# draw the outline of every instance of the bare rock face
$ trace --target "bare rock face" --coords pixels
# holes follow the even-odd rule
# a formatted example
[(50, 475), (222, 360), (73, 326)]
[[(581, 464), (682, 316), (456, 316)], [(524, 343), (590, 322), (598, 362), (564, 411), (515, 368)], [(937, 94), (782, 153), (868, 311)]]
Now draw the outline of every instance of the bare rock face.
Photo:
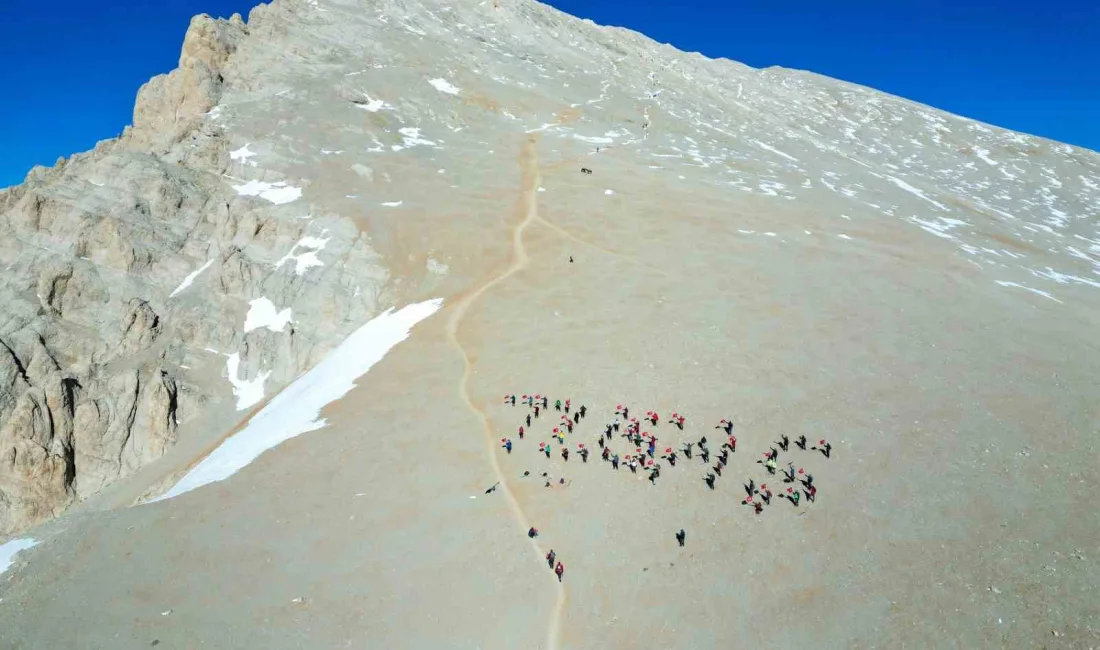
[(249, 32), (239, 14), (228, 21), (217, 21), (204, 14), (193, 18), (185, 37), (177, 69), (168, 74), (155, 77), (141, 87), (138, 93), (129, 145), (139, 148), (158, 148), (172, 143), (193, 127), (195, 121), (216, 105), (221, 96), (223, 82), (222, 69), (240, 42)]

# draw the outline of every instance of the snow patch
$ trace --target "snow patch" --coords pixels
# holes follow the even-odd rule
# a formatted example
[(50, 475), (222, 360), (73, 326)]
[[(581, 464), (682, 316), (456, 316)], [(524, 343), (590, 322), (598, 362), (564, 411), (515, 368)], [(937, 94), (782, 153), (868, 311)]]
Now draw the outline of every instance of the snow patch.
[(614, 193), (614, 191), (610, 189), (605, 189), (604, 194), (607, 195), (613, 195)]
[(995, 281), (999, 286), (1012, 287), (1020, 288), (1055, 301), (1059, 303), (1064, 303), (1047, 292), (1020, 284), (1012, 282), (1002, 281)]
[(947, 209), (944, 205), (928, 197), (923, 192), (903, 181), (892, 176), (886, 176), (886, 178), (898, 187), (934, 205), (940, 209), (946, 211)]
[(256, 167), (258, 162), (249, 159), (257, 154), (249, 150), (249, 143), (238, 149), (231, 152), (230, 156), (232, 160), (241, 162), (243, 164)]
[(301, 188), (289, 186), (284, 182), (269, 183), (256, 180), (252, 180), (241, 186), (233, 185), (239, 196), (257, 196), (274, 204), (284, 204), (292, 202), (301, 197), (302, 193)]
[(382, 206), (389, 207), (397, 207), (402, 205), (404, 201), (397, 201), (393, 202), (385, 202), (381, 203)]
[(460, 93), (460, 89), (444, 79), (440, 78), (436, 78), (428, 81), (436, 90), (443, 93), (453, 95), (457, 95)]
[[(296, 264), (295, 271), (296, 275), (302, 276), (310, 268), (324, 265), (317, 256), (317, 252), (323, 249), (328, 242), (329, 238), (306, 236), (299, 240), (286, 255), (275, 264), (276, 269), (280, 268), (283, 264), (294, 259)], [(297, 248), (304, 248), (308, 251), (296, 255)]]
[(17, 554), (33, 547), (39, 543), (32, 538), (20, 538), (8, 541), (0, 546), (0, 575), (6, 572), (12, 565)]
[(227, 356), (226, 370), (228, 379), (233, 387), (232, 393), (237, 397), (237, 411), (248, 409), (263, 400), (264, 394), (264, 384), (272, 372), (260, 372), (253, 380), (241, 380), (238, 375), (240, 368), (240, 356), (238, 352)]
[[(412, 328), (443, 306), (441, 298), (404, 307), (395, 313), (392, 308), (363, 325), (316, 365), (277, 395), (237, 433), (225, 441), (164, 494), (152, 501), (169, 499), (208, 484), (224, 480), (249, 464), (264, 452), (298, 435), (324, 427), (327, 423), (320, 415), (321, 410), (330, 403), (344, 396), (355, 386), (355, 382), (385, 356), (388, 351), (408, 337)], [(237, 356), (232, 354), (230, 362)]]
[(213, 259), (208, 261), (201, 267), (185, 277), (179, 286), (170, 294), (169, 298), (174, 297), (189, 287), (196, 278), (204, 271), (211, 266), (214, 261)]
[(278, 312), (272, 301), (265, 297), (261, 297), (250, 302), (250, 309), (246, 317), (244, 332), (247, 333), (262, 327), (275, 332), (282, 332), (287, 324), (293, 321), (291, 307)]

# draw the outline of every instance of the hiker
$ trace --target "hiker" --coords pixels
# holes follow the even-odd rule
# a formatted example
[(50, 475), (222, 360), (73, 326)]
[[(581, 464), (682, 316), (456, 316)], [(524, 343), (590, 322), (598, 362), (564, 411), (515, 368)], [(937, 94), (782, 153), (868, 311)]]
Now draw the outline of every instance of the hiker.
[(707, 439), (704, 435), (699, 441), (698, 444), (701, 448), (705, 448), (707, 444)]
[(684, 547), (686, 538), (686, 534), (684, 530), (685, 529), (681, 529), (675, 536), (677, 540), (680, 547)]
[(567, 399), (566, 398), (564, 405), (564, 410), (567, 415), (570, 411), (571, 400)]
[(583, 463), (587, 463), (587, 459), (589, 454), (589, 450), (585, 447), (582, 446), (580, 453), (582, 460)]
[(790, 483), (794, 482), (795, 478), (795, 470), (792, 462), (788, 462), (788, 469), (783, 472), (784, 478), (784, 483)]
[(704, 464), (709, 464), (710, 451), (704, 447), (700, 451), (700, 455), (701, 459)]
[(554, 568), (554, 564), (556, 557), (556, 552), (551, 548), (549, 552), (546, 556), (549, 566), (552, 570)]
[(637, 461), (633, 457), (629, 457), (629, 462), (628, 464), (632, 474), (636, 474), (637, 468)]
[(651, 472), (649, 476), (649, 480), (654, 486), (656, 480), (659, 475), (659, 466), (654, 468)]
[(721, 476), (721, 464), (716, 464), (716, 465), (712, 467), (713, 471), (719, 476)]
[(750, 480), (747, 484), (743, 484), (750, 500), (756, 492), (754, 480), (750, 478)]
[(537, 419), (539, 417), (540, 407), (535, 405), (534, 410), (534, 417)]
[(704, 479), (704, 481), (707, 485), (709, 489), (714, 490), (715, 488), (715, 482), (716, 476), (712, 473), (708, 473)]
[(537, 529), (533, 527), (531, 527), (528, 532), (528, 536), (529, 538), (533, 538), (537, 537), (539, 533)]
[(723, 450), (717, 458), (719, 462), (723, 467), (727, 464), (728, 458), (728, 450)]
[(569, 453), (568, 448), (564, 447), (561, 450), (561, 455), (564, 461), (568, 462)]
[(826, 458), (830, 458), (832, 444), (827, 442), (823, 439), (819, 441), (820, 447), (816, 446), (811, 449), (821, 451)]
[(669, 422), (675, 424), (682, 432), (685, 418), (674, 412)]
[(766, 484), (762, 484), (760, 494), (765, 504), (770, 505), (772, 494), (771, 490), (767, 488)]
[(789, 439), (787, 435), (783, 434), (780, 439), (777, 443), (782, 451), (787, 452), (789, 449)]
[(532, 417), (530, 413), (528, 413), (526, 417), (526, 426), (530, 428), (532, 421)]
[(602, 449), (607, 450), (607, 448), (605, 445), (605, 441), (603, 436), (602, 435), (598, 437), (598, 443), (601, 448)]
[(688, 459), (692, 459), (692, 448), (695, 443), (689, 442), (685, 442), (683, 447), (683, 451), (685, 455)]
[(763, 509), (763, 505), (759, 502), (754, 502), (750, 505), (753, 505), (754, 509), (754, 513), (757, 515), (761, 514)]
[(574, 259), (570, 254), (569, 259), (569, 263), (574, 263)]
[(549, 445), (545, 445), (545, 447), (543, 447), (543, 450), (547, 459), (551, 458), (550, 457), (551, 450)]
[(787, 488), (788, 493), (783, 497), (788, 499), (795, 507), (798, 507), (801, 495), (801, 493), (793, 490), (793, 488)]
[(616, 472), (619, 468), (620, 458), (618, 454), (614, 454), (611, 460), (613, 468)]
[(728, 439), (727, 445), (731, 452), (736, 453), (737, 440), (736, 436), (730, 435)]
[[(813, 485), (813, 474), (805, 474), (806, 478), (801, 480), (801, 483), (807, 488)], [(804, 471), (801, 467), (798, 472), (798, 473), (803, 475)]]
[(579, 420), (581, 419), (581, 415), (579, 411), (578, 411), (574, 413), (574, 415), (573, 420), (575, 424), (579, 424)]
[(524, 438), (525, 430), (523, 426), (521, 424), (518, 429), (518, 436), (521, 440)]
[(582, 405), (579, 410), (581, 417), (586, 417), (587, 409), (585, 405)]
[(623, 407), (622, 411), (622, 415), (624, 419), (626, 419), (630, 416), (628, 414), (629, 410), (627, 407)]
[(808, 489), (805, 491), (808, 502), (816, 502), (816, 494), (817, 490), (816, 486), (810, 485)]
[(652, 426), (657, 426), (658, 421), (659, 417), (657, 413), (652, 411), (646, 413), (646, 419), (650, 422)]
[[(601, 455), (604, 461), (608, 461), (610, 456), (610, 451), (609, 447), (603, 447), (603, 451)], [(601, 439), (601, 447), (602, 445), (602, 437)]]
[(732, 435), (733, 423), (726, 419), (722, 419), (719, 425), (714, 428), (719, 429), (723, 429), (728, 435)]
[(563, 564), (559, 561), (555, 568), (555, 572), (560, 582), (562, 581), (562, 577), (564, 572), (564, 568)]
[(560, 412), (562, 409), (562, 403), (560, 399), (555, 401), (554, 410)]
[(774, 461), (778, 458), (778, 454), (779, 454), (778, 450), (774, 447), (770, 448), (770, 453), (769, 460)]
[(613, 429), (616, 433), (620, 431), (620, 421), (617, 417), (613, 424)]
[(512, 442), (510, 439), (506, 439), (506, 440), (503, 446), (506, 450), (508, 454), (510, 454), (512, 450)]
[(805, 435), (800, 435), (798, 439), (796, 439), (796, 444), (801, 450), (806, 450), (807, 440)]

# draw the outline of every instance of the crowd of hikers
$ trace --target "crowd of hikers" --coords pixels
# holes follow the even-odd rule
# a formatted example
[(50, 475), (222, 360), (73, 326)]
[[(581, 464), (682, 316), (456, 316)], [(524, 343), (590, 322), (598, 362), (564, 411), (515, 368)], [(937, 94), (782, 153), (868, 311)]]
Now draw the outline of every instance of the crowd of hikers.
[[(657, 434), (642, 429), (656, 428), (663, 421), (676, 427), (678, 432), (685, 432), (686, 416), (674, 411), (666, 421), (655, 411), (646, 411), (641, 419), (631, 416), (631, 408), (620, 404), (616, 406), (613, 419), (604, 426), (595, 441), (600, 450), (599, 457), (613, 472), (624, 468), (634, 474), (644, 472), (651, 484), (656, 485), (665, 463), (669, 468), (700, 461), (706, 470), (701, 480), (709, 490), (715, 490), (732, 454), (737, 453), (738, 443), (732, 420), (723, 419), (715, 426), (725, 438), (713, 455), (706, 434), (694, 439), (681, 439), (678, 445), (659, 447)], [(813, 476), (793, 461), (799, 452), (791, 452), (791, 445), (801, 452), (816, 452), (831, 459), (832, 445), (825, 438), (812, 445), (803, 434), (792, 440), (785, 433), (756, 461), (764, 471), (759, 484), (753, 476), (742, 484), (746, 495), (741, 501), (758, 515), (776, 499), (785, 500), (797, 509), (804, 501), (811, 503), (816, 501), (817, 491)], [(587, 465), (591, 451), (589, 445), (577, 441), (573, 452), (567, 443), (589, 411), (583, 404), (574, 409), (571, 399), (555, 399), (551, 405), (549, 397), (538, 394), (517, 396), (510, 393), (503, 398), (506, 405), (525, 408), (527, 412), (517, 430), (518, 440), (525, 440), (540, 422), (551, 421), (539, 427), (544, 431), (549, 428), (550, 442), (540, 441), (537, 451), (549, 459), (557, 446), (557, 454), (567, 463), (573, 454)], [(552, 548), (545, 558), (561, 582), (565, 568)], [(563, 476), (556, 483), (544, 472), (545, 487), (566, 486), (567, 482)], [(500, 440), (505, 453), (511, 454), (516, 445), (510, 437)], [(680, 547), (685, 545), (686, 533), (682, 528), (675, 536)], [(529, 537), (538, 536), (538, 529), (530, 528)], [(768, 484), (780, 480), (773, 490)], [(790, 454), (784, 459), (780, 460), (780, 454)]]

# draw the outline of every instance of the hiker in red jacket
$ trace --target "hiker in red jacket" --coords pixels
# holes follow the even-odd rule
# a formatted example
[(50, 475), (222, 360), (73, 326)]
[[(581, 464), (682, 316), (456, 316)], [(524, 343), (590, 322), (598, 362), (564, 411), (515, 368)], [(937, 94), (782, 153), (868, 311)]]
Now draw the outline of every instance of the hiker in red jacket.
[(560, 583), (562, 581), (562, 577), (564, 572), (564, 565), (559, 561), (555, 568), (555, 572), (558, 577)]

